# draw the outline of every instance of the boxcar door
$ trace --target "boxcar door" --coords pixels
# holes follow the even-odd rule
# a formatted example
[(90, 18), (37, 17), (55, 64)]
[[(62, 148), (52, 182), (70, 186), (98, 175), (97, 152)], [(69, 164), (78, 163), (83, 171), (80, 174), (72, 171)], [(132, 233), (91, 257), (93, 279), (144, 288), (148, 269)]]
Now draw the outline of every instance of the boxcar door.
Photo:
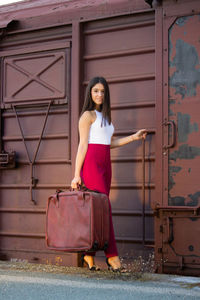
[(200, 264), (200, 218), (199, 214), (200, 200), (199, 168), (200, 166), (200, 140), (199, 136), (200, 126), (200, 120), (199, 116), (200, 106), (200, 47), (199, 38), (200, 18), (196, 1), (187, 4), (164, 7), (163, 38), (164, 42), (163, 47), (163, 69), (164, 103), (163, 130), (164, 137), (163, 148), (163, 172), (164, 176), (163, 187), (163, 202), (160, 208), (157, 208), (157, 218), (156, 229), (157, 233), (156, 248), (156, 256), (160, 256), (161, 262), (159, 267), (161, 271), (169, 273), (194, 274), (199, 274)]

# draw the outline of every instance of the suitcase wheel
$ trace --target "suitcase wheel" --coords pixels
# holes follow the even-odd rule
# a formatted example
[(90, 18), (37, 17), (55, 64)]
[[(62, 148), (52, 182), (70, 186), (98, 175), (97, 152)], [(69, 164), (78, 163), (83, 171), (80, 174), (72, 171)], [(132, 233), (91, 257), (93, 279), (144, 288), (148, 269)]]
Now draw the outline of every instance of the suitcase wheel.
[(104, 248), (103, 249), (104, 251), (107, 250), (108, 246), (108, 242), (106, 241), (104, 244)]
[(94, 251), (97, 251), (99, 249), (99, 245), (97, 241), (95, 241), (92, 248), (93, 248)]

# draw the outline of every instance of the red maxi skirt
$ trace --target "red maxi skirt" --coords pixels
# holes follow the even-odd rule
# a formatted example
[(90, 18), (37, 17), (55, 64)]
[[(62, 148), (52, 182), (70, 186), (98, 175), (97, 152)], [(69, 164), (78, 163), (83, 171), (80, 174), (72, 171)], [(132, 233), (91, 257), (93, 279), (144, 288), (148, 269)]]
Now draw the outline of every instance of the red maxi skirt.
[[(111, 181), (111, 170), (110, 149), (110, 145), (98, 144), (88, 144), (88, 147), (84, 162), (81, 173), (82, 180), (85, 185), (88, 189), (95, 190), (101, 193), (103, 193), (109, 196)], [(118, 253), (115, 238), (112, 217), (111, 205), (110, 200), (108, 200), (110, 209), (110, 232), (109, 245), (106, 251), (105, 249), (105, 254), (107, 258), (115, 256), (118, 256)], [(90, 252), (86, 254), (94, 256), (96, 252)]]

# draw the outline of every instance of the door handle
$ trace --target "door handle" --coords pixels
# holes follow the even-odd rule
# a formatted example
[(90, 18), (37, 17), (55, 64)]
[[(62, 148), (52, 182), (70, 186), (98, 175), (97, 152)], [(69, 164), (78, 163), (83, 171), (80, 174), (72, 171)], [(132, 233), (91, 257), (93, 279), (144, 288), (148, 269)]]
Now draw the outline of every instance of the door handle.
[(162, 124), (165, 126), (171, 126), (171, 130), (172, 134), (171, 139), (171, 143), (167, 144), (169, 145), (164, 145), (163, 147), (165, 150), (171, 148), (175, 146), (176, 138), (176, 133), (175, 135), (176, 131), (176, 127), (174, 121), (166, 121)]

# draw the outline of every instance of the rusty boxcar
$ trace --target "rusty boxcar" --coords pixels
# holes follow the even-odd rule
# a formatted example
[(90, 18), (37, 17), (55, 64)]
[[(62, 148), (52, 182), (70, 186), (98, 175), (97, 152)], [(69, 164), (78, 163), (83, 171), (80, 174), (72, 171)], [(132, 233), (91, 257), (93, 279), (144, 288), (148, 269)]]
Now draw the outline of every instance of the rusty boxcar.
[[(31, 0), (0, 7), (0, 61), (1, 65), (0, 156), (0, 260), (20, 259), (32, 262), (49, 263), (79, 266), (79, 255), (47, 250), (45, 242), (45, 216), (47, 197), (58, 188), (69, 188), (74, 168), (78, 137), (77, 125), (87, 83), (93, 76), (100, 75), (106, 78), (110, 86), (112, 117), (115, 128), (115, 136), (122, 136), (130, 134), (141, 128), (148, 128), (146, 143), (139, 141), (112, 151), (112, 173), (111, 198), (115, 231), (120, 256), (131, 263), (138, 255), (147, 259), (150, 253), (155, 252), (156, 270), (160, 272), (200, 275), (199, 221), (199, 205), (200, 190), (198, 182), (198, 172), (200, 160), (199, 124), (198, 113), (200, 89), (199, 55), (200, 51), (199, 37), (200, 5), (198, 0), (187, 1), (171, 0), (147, 1), (109, 0), (104, 1), (92, 0), (41, 0)], [(102, 254), (98, 253), (98, 260), (102, 261)]]

